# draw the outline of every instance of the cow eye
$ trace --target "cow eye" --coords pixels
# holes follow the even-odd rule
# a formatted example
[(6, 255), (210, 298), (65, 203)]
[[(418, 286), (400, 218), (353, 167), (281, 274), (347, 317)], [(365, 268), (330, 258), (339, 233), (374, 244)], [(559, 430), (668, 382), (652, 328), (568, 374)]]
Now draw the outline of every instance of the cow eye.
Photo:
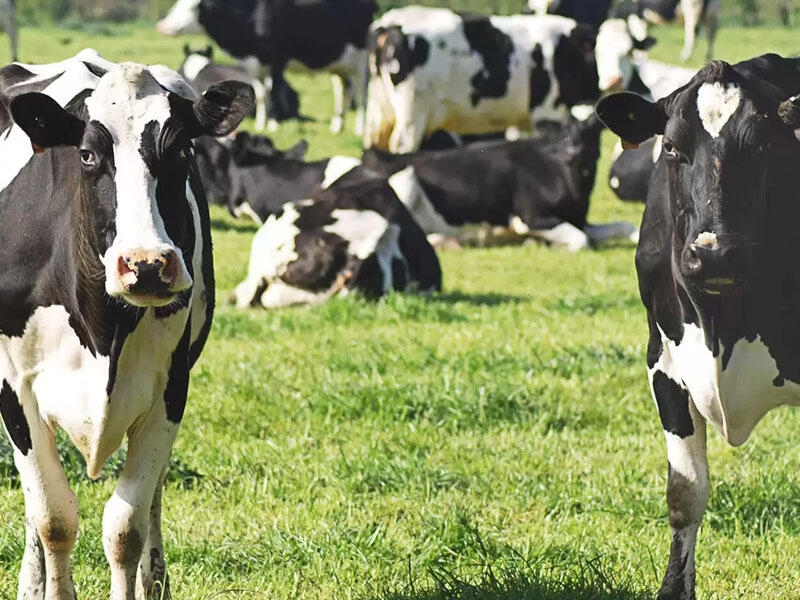
[(95, 153), (87, 149), (80, 149), (79, 154), (81, 162), (85, 167), (92, 167), (96, 166), (98, 162)]
[(670, 160), (674, 160), (682, 162), (686, 162), (685, 158), (672, 142), (665, 139), (662, 143), (662, 148), (664, 153)]

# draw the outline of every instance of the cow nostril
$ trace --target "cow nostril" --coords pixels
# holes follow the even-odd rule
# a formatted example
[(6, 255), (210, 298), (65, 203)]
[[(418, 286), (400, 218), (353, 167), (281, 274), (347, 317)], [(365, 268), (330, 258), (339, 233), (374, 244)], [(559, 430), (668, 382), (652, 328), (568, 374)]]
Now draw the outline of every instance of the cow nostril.
[(685, 254), (685, 260), (687, 268), (692, 272), (695, 273), (699, 272), (702, 268), (702, 261), (699, 255), (698, 248), (694, 245), (692, 245), (686, 249)]
[(172, 250), (168, 250), (162, 254), (161, 260), (156, 261), (162, 264), (160, 271), (160, 277), (163, 282), (169, 285), (175, 282), (179, 274), (179, 260), (177, 254)]

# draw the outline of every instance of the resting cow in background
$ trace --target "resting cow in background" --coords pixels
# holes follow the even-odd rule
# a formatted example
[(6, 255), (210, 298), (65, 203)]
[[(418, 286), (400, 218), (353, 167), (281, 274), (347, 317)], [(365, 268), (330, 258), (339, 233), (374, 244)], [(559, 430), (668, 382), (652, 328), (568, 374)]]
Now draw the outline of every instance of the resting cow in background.
[(354, 157), (336, 156), (308, 163), (302, 160), (308, 145), (304, 140), (286, 151), (277, 150), (268, 138), (239, 132), (233, 142), (228, 145), (208, 136), (196, 140), (197, 160), (200, 174), (206, 187), (217, 201), (226, 205), (233, 216), (248, 216), (260, 225), (272, 214), (279, 212), (284, 204), (307, 198), (319, 187), (326, 187), (338, 179), (341, 175), (359, 165), (360, 161)]
[(201, 50), (193, 50), (186, 44), (184, 50), (184, 60), (178, 70), (179, 74), (200, 94), (213, 85), (225, 80), (241, 81), (252, 86), (255, 93), (255, 128), (260, 131), (266, 127), (266, 89), (260, 80), (251, 76), (249, 72), (241, 66), (222, 64), (213, 62), (213, 50), (210, 45)]
[(662, 600), (690, 600), (695, 598), (695, 551), (697, 535), (709, 496), (706, 424), (710, 423), (728, 443), (737, 446), (745, 442), (760, 419), (775, 406), (800, 404), (800, 273), (794, 266), (800, 259), (797, 231), (800, 214), (796, 184), (800, 153), (800, 103), (795, 95), (800, 89), (800, 60), (766, 55), (732, 65), (720, 61), (709, 63), (687, 85), (654, 104), (629, 92), (610, 96), (598, 103), (597, 112), (611, 129), (629, 143), (640, 143), (655, 135), (663, 135), (663, 147), (648, 193), (636, 258), (640, 294), (647, 311), (650, 336), (647, 351), (648, 374), (666, 438), (669, 467), (667, 493), (672, 540), (667, 569), (658, 598)]
[(684, 45), (680, 57), (683, 62), (687, 61), (693, 53), (696, 35), (701, 24), (706, 26), (708, 33), (708, 48), (706, 59), (710, 61), (713, 56), (713, 46), (719, 26), (719, 21), (721, 6), (721, 0), (621, 0), (614, 12), (614, 16), (628, 21), (632, 29), (638, 32), (639, 38), (646, 34), (647, 24), (662, 24), (676, 22), (682, 18), (684, 26)]
[(439, 129), (468, 134), (490, 133), (514, 126), (526, 129), (543, 120), (567, 121), (570, 107), (595, 100), (599, 97), (594, 51), (594, 31), (565, 17), (524, 15), (501, 17), (458, 14), (448, 9), (412, 6), (389, 11), (370, 26), (370, 81), (364, 147), (374, 146), (394, 152), (410, 152), (418, 149), (425, 136)]
[[(423, 151), (411, 154), (393, 155), (374, 149), (366, 150), (362, 158), (362, 166), (387, 177), (400, 198), (435, 244), (443, 237), (455, 237), (461, 242), (494, 243), (490, 235), (499, 236), (499, 241), (520, 240), (530, 236), (570, 250), (586, 249), (591, 242), (614, 237), (636, 238), (636, 228), (630, 223), (590, 225), (586, 220), (600, 149), (601, 122), (591, 115), (586, 121), (571, 118), (567, 125), (550, 124), (542, 136), (525, 140), (468, 146), (445, 151)], [(485, 225), (498, 229), (487, 235)], [(475, 226), (479, 226), (477, 240), (473, 239)]]
[(384, 180), (354, 174), (345, 176), (329, 188), (316, 193), (312, 199), (285, 205), (280, 214), (271, 216), (254, 236), (247, 278), (237, 286), (231, 300), (237, 307), (260, 306), (271, 308), (300, 304), (318, 304), (333, 296), (357, 292), (368, 298), (377, 298), (392, 290), (431, 293), (441, 289), (441, 271), (438, 259), (419, 226)]
[[(269, 119), (283, 120), (298, 117), (297, 102), (289, 111), (281, 110), (287, 103), (276, 96), (293, 93), (284, 79), (285, 68), (303, 70), (323, 70), (332, 74), (335, 105), (331, 129), (335, 134), (341, 130), (345, 111), (348, 107), (352, 96), (358, 100), (363, 111), (363, 91), (360, 87), (364, 79), (367, 58), (366, 45), (367, 31), (378, 6), (373, 0), (179, 0), (156, 26), (159, 32), (171, 35), (204, 31), (230, 55), (240, 59), (254, 59), (267, 70), (270, 93)], [(357, 125), (363, 119), (357, 116)]]
[(613, 0), (528, 0), (522, 12), (536, 14), (550, 14), (559, 15), (573, 19), (578, 22), (590, 25), (596, 29), (608, 18)]
[(61, 466), (54, 431), (62, 428), (83, 455), (89, 477), (96, 478), (107, 458), (128, 438), (126, 462), (102, 517), (103, 545), (111, 570), (111, 600), (169, 597), (160, 523), (162, 482), (186, 402), (190, 370), (206, 341), (214, 308), (214, 283), (208, 208), (193, 164), (191, 140), (201, 134), (226, 135), (252, 106), (253, 89), (238, 82), (224, 82), (208, 90), (199, 100), (185, 81), (167, 67), (109, 63), (90, 50), (51, 66), (14, 64), (0, 69), (5, 129), (0, 144), (3, 167), (0, 184), (0, 414), (11, 441), (25, 499), (26, 527), (18, 599), (75, 600), (69, 557), (78, 533), (78, 503)]

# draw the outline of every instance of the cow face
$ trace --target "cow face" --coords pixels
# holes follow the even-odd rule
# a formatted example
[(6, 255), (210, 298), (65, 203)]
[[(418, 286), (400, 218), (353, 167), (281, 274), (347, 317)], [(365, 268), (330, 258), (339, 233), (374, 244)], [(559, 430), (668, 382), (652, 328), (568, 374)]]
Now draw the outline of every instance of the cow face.
[(626, 22), (621, 19), (609, 19), (601, 24), (597, 37), (595, 54), (597, 62), (598, 84), (601, 92), (618, 91), (628, 88), (633, 76), (634, 68), (633, 59), (635, 51), (647, 51), (656, 41), (651, 36), (638, 39), (632, 34)]
[(601, 119), (625, 140), (635, 145), (656, 134), (664, 134), (660, 161), (667, 172), (668, 186), (667, 193), (672, 225), (673, 269), (693, 298), (700, 300), (731, 293), (752, 279), (754, 254), (762, 240), (759, 232), (767, 213), (766, 207), (780, 173), (791, 173), (800, 158), (792, 128), (779, 118), (780, 91), (741, 73), (725, 62), (711, 62), (685, 86), (657, 103), (651, 103), (634, 94), (626, 93), (612, 95), (600, 101), (596, 109)]
[(164, 89), (151, 72), (140, 65), (124, 63), (106, 73), (100, 80), (96, 88), (84, 101), (78, 118), (47, 95), (35, 93), (19, 95), (11, 102), (11, 112), (15, 121), (29, 136), (36, 152), (57, 146), (75, 147), (75, 169), (79, 174), (80, 215), (92, 221), (96, 248), (104, 269), (106, 293), (137, 306), (160, 306), (169, 304), (193, 284), (186, 260), (194, 250), (194, 219), (192, 205), (186, 195), (191, 158), (191, 140), (201, 134), (223, 135), (235, 128), (252, 105), (254, 94), (248, 85), (237, 82), (224, 82), (209, 89), (195, 104)]
[(201, 0), (178, 0), (172, 7), (166, 16), (156, 24), (156, 30), (160, 33), (167, 35), (198, 34), (203, 33), (199, 20), (199, 13)]

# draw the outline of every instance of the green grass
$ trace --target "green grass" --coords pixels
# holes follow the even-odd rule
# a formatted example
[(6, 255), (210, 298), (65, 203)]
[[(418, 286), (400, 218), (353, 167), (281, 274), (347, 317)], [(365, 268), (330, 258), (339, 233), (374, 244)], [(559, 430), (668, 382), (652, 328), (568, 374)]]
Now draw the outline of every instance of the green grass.
[[(631, 245), (618, 244), (575, 255), (529, 246), (441, 252), (445, 291), (430, 299), (393, 295), (378, 303), (337, 299), (321, 307), (270, 312), (234, 310), (223, 303), (245, 271), (252, 226), (212, 211), (220, 304), (207, 349), (193, 374), (186, 417), (177, 442), (165, 498), (165, 545), (175, 597), (187, 600), (229, 599), (428, 600), (636, 600), (652, 597), (666, 563), (669, 539), (665, 502), (666, 458), (658, 417), (648, 391), (644, 367), (645, 319), (638, 299)], [(698, 595), (704, 598), (799, 598), (800, 577), (792, 558), (800, 552), (799, 456), (794, 447), (800, 412), (784, 409), (769, 414), (746, 446), (734, 450), (710, 435), (712, 496), (699, 547)], [(90, 30), (24, 29), (21, 56), (30, 61), (56, 60), (84, 46), (95, 46), (111, 59), (178, 64), (184, 40), (162, 38), (140, 26)], [(97, 483), (84, 477), (80, 457), (71, 450), (64, 461), (81, 503), (82, 525), (74, 556), (76, 584), (82, 599), (107, 595), (108, 573), (100, 542), (100, 515), (114, 484), (115, 458)], [(334, 138), (327, 130), (331, 107), (327, 77), (291, 76), (301, 93), (303, 111), (317, 120), (284, 126), (275, 137), (281, 147), (307, 136), (313, 157), (358, 151), (358, 141), (350, 132)], [(0, 455), (0, 598), (13, 598), (23, 541), (23, 498), (6, 453)], [(767, 50), (796, 52), (795, 34), (782, 30), (722, 30), (719, 54), (734, 61)], [(641, 206), (620, 204), (609, 192), (604, 176), (613, 139), (607, 136), (591, 212), (592, 220), (639, 219)], [(680, 48), (680, 31), (662, 29), (655, 57), (674, 60)]]

